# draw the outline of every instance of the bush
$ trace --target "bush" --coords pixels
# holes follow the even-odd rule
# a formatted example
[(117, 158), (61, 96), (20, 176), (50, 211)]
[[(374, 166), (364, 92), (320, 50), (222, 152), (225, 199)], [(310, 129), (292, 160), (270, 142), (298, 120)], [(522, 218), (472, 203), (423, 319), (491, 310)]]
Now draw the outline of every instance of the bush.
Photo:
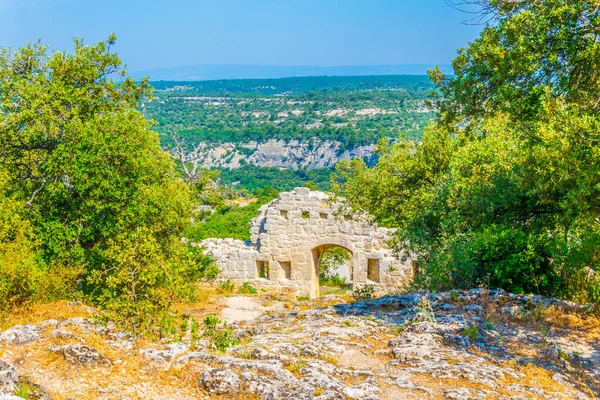
[(213, 315), (208, 315), (204, 320), (204, 328), (203, 335), (211, 340), (211, 344), (213, 349), (223, 353), (230, 347), (237, 345), (239, 343), (238, 339), (234, 338), (232, 330), (227, 328), (225, 322), (220, 320), (219, 318)]
[(364, 284), (354, 290), (353, 295), (356, 298), (362, 300), (367, 299), (371, 299), (374, 297), (375, 289), (374, 285), (368, 284)]
[(168, 330), (169, 324), (164, 324), (166, 316), (171, 315), (171, 307), (173, 303), (183, 301), (193, 301), (197, 289), (196, 282), (202, 278), (212, 263), (212, 258), (203, 255), (202, 250), (196, 247), (184, 247), (179, 239), (173, 238), (170, 242), (160, 243), (148, 229), (141, 228), (133, 232), (120, 235), (108, 241), (101, 254), (103, 258), (98, 261), (99, 267), (89, 272), (86, 284), (90, 286), (90, 297), (106, 310), (106, 317), (132, 332), (160, 336), (164, 335), (163, 328)]
[(0, 303), (0, 309), (34, 300), (82, 296), (106, 310), (106, 315), (123, 327), (137, 333), (147, 333), (158, 336), (174, 330), (173, 325), (178, 318), (170, 309), (173, 302), (192, 299), (196, 291), (195, 282), (203, 276), (216, 276), (216, 270), (211, 259), (203, 254), (201, 249), (187, 247), (180, 238), (191, 217), (191, 190), (180, 179), (171, 156), (160, 149), (158, 136), (138, 109), (141, 100), (152, 95), (146, 80), (137, 83), (126, 77), (117, 82), (108, 77), (126, 76), (119, 58), (110, 51), (116, 39), (113, 34), (106, 41), (88, 47), (76, 39), (74, 52), (48, 52), (47, 47), (35, 43), (17, 51), (0, 50), (0, 164), (5, 170), (0, 181)]
[(257, 289), (252, 286), (249, 282), (244, 282), (240, 287), (238, 291), (239, 291), (240, 294), (256, 294), (258, 293)]
[(329, 276), (319, 277), (319, 282), (320, 286), (336, 287), (343, 288), (349, 287), (350, 285), (345, 279), (340, 277), (337, 275), (331, 275), (333, 276)]
[(25, 211), (25, 204), (9, 195), (8, 184), (8, 176), (4, 171), (0, 171), (0, 312), (0, 316), (17, 307), (26, 305), (33, 301), (44, 297), (45, 293), (42, 283), (45, 279), (44, 275), (45, 269), (36, 256), (32, 227), (28, 221), (23, 218)]

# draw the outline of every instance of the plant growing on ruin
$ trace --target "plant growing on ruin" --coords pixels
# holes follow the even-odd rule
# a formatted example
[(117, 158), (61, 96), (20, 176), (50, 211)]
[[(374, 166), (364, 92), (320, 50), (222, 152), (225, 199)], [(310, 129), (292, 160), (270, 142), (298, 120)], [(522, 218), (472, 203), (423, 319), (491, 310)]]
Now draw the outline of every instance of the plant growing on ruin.
[(470, 325), (472, 326), (464, 327), (460, 334), (468, 338), (473, 341), (474, 341), (478, 338), (479, 334), (478, 328), (474, 325)]
[(421, 296), (415, 307), (417, 313), (414, 320), (431, 322), (435, 322), (435, 314), (432, 306), (427, 297), (428, 296)]

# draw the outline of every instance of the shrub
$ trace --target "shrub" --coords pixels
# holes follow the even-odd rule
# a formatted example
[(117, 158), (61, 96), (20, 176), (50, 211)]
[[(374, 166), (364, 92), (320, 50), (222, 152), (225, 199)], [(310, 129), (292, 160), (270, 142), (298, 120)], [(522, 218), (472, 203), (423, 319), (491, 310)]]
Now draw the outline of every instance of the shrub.
[(252, 286), (249, 282), (244, 282), (240, 287), (238, 291), (242, 294), (256, 294), (258, 293), (257, 289)]
[(355, 298), (360, 299), (371, 299), (374, 297), (375, 289), (374, 285), (368, 284), (364, 284), (354, 290), (353, 295)]
[(218, 350), (219, 352), (224, 353), (229, 348), (239, 344), (239, 340), (233, 337), (233, 333), (232, 330), (227, 328), (225, 322), (213, 315), (208, 315), (204, 320), (204, 328), (203, 335), (211, 340), (211, 344), (214, 350)]
[(36, 257), (35, 245), (32, 228), (29, 222), (22, 217), (25, 212), (25, 204), (9, 195), (8, 176), (4, 171), (0, 171), (0, 316), (16, 307), (23, 306), (37, 299), (43, 298), (46, 293), (43, 289), (45, 270), (42, 262)]
[(219, 287), (220, 291), (224, 294), (232, 294), (235, 290), (235, 284), (228, 279), (226, 281), (222, 281), (219, 285)]
[(476, 340), (479, 334), (478, 330), (476, 326), (472, 325), (472, 326), (465, 327), (461, 332), (461, 336), (462, 335), (472, 340)]
[(107, 41), (90, 46), (76, 39), (74, 52), (49, 52), (39, 42), (16, 51), (0, 50), (0, 163), (3, 169), (0, 181), (0, 308), (22, 304), (35, 298), (73, 297), (73, 291), (106, 310), (106, 315), (126, 329), (159, 336), (176, 331), (177, 316), (171, 312), (172, 302), (192, 299), (196, 291), (195, 282), (205, 275), (215, 276), (215, 268), (211, 260), (198, 249), (190, 248), (181, 242), (181, 234), (191, 218), (191, 190), (179, 177), (171, 157), (160, 148), (158, 136), (138, 109), (141, 100), (152, 95), (146, 80), (137, 83), (126, 77), (117, 82), (107, 77), (126, 75), (119, 58), (110, 50), (116, 39), (112, 34)]
[(320, 276), (319, 279), (319, 284), (322, 286), (336, 287), (343, 288), (349, 287), (351, 285), (343, 278), (342, 278), (338, 275), (333, 275), (329, 276)]

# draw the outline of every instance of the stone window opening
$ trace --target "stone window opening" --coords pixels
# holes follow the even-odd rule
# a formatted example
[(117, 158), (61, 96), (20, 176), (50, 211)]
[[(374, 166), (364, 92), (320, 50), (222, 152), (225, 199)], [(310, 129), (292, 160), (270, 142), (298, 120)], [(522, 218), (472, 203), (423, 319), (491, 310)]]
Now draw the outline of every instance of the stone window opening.
[(257, 274), (258, 278), (261, 278), (268, 279), (268, 262), (262, 261), (257, 260), (256, 263), (257, 270)]
[(281, 267), (284, 272), (284, 275), (285, 279), (290, 280), (291, 278), (291, 262), (287, 261), (280, 261), (279, 263)]
[(288, 216), (288, 211), (286, 210), (280, 210), (280, 216), (285, 219), (289, 219)]
[(379, 260), (377, 259), (368, 259), (368, 263), (367, 278), (370, 281), (375, 282), (379, 282), (380, 278), (379, 273)]
[(326, 220), (328, 218), (328, 214), (326, 213), (320, 213), (320, 218), (324, 220)]
[(310, 212), (308, 211), (303, 211), (302, 214), (302, 218), (305, 219), (309, 219), (310, 217)]

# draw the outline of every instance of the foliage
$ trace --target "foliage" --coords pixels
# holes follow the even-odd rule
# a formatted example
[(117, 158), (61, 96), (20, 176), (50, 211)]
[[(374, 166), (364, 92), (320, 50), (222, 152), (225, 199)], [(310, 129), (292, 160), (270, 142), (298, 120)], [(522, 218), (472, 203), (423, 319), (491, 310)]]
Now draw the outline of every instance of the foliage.
[(474, 341), (478, 338), (479, 334), (478, 328), (474, 325), (466, 327), (461, 331), (461, 335), (462, 335)]
[(453, 61), (455, 76), (447, 77), (435, 69), (430, 75), (440, 90), (432, 97), (438, 112), (436, 123), (425, 130), (422, 144), (403, 140), (396, 144), (380, 146), (381, 156), (376, 167), (371, 169), (359, 161), (341, 165), (337, 191), (345, 194), (351, 204), (372, 213), (380, 223), (398, 228), (396, 241), (420, 259), (423, 269), (419, 284), (434, 290), (480, 286), (501, 287), (514, 292), (533, 292), (584, 301), (597, 301), (597, 280), (586, 278), (599, 270), (600, 228), (598, 224), (599, 212), (600, 169), (597, 143), (600, 124), (597, 69), (600, 62), (600, 49), (593, 35), (600, 23), (597, 6), (587, 1), (548, 0), (544, 2), (525, 0), (517, 2), (498, 1), (484, 2), (496, 19)]
[[(202, 142), (248, 144), (254, 141), (263, 142), (271, 139), (315, 141), (334, 140), (341, 144), (340, 152), (361, 145), (373, 144), (384, 137), (397, 137), (401, 131), (413, 138), (419, 137), (423, 128), (432, 118), (433, 113), (425, 107), (425, 101), (432, 85), (424, 76), (367, 76), (363, 77), (314, 77), (271, 79), (226, 80), (195, 82), (153, 82), (156, 92), (156, 100), (144, 101), (143, 108), (146, 116), (158, 122), (157, 130), (160, 134), (165, 148), (177, 146), (171, 137), (174, 132), (192, 148)], [(248, 155), (252, 149), (236, 145), (236, 151)], [(373, 115), (363, 110), (384, 110)]]
[(260, 278), (267, 279), (269, 275), (269, 262), (267, 261), (263, 261), (262, 267), (258, 272), (258, 278)]
[[(194, 291), (188, 286), (203, 273), (210, 261), (181, 242), (180, 234), (189, 222), (191, 206), (189, 189), (178, 177), (170, 156), (161, 150), (157, 135), (137, 109), (139, 101), (150, 96), (151, 89), (145, 80), (138, 84), (127, 78), (118, 57), (110, 50), (116, 39), (112, 34), (107, 41), (88, 46), (76, 39), (74, 53), (50, 52), (38, 42), (16, 51), (4, 49), (0, 51), (0, 166), (9, 178), (5, 184), (20, 211), (12, 219), (23, 218), (22, 232), (15, 231), (1, 241), (23, 247), (22, 261), (10, 255), (14, 268), (30, 268), (29, 279), (35, 280), (34, 269), (44, 269), (57, 294), (63, 294), (65, 285), (88, 296), (91, 301), (105, 308), (119, 323), (138, 332), (161, 330), (157, 321), (165, 319), (174, 300), (188, 297)], [(25, 230), (30, 230), (36, 242), (27, 243)], [(36, 266), (32, 265), (34, 251)]]
[(319, 260), (319, 274), (325, 276), (329, 276), (338, 266), (343, 265), (351, 258), (349, 251), (339, 246), (335, 246), (328, 249), (324, 251)]
[(240, 287), (238, 290), (240, 294), (257, 294), (258, 292), (256, 288), (252, 286), (249, 282), (244, 282)]
[(189, 94), (202, 94), (208, 96), (231, 95), (279, 95), (288, 93), (301, 94), (311, 98), (321, 94), (330, 96), (335, 93), (350, 93), (359, 96), (358, 92), (379, 90), (384, 91), (393, 91), (403, 88), (407, 91), (416, 92), (426, 95), (431, 88), (431, 84), (424, 76), (408, 75), (374, 75), (372, 76), (329, 76), (307, 77), (294, 77), (275, 79), (241, 79), (202, 81), (156, 81), (151, 83), (157, 91), (174, 91)]
[(240, 168), (234, 169), (220, 169), (220, 181), (221, 185), (244, 189), (252, 193), (262, 189), (263, 190), (269, 187), (275, 188), (280, 191), (290, 191), (297, 187), (301, 187), (309, 185), (312, 190), (330, 191), (331, 187), (331, 177), (334, 171), (327, 168), (311, 170), (305, 169), (300, 169), (296, 170), (267, 167), (260, 167), (252, 165), (245, 165)]
[(374, 295), (375, 291), (375, 289), (374, 285), (370, 284), (364, 284), (359, 287), (355, 288), (353, 294), (354, 297), (361, 300), (368, 299), (372, 299)]
[(417, 314), (413, 322), (422, 321), (435, 322), (435, 314), (433, 310), (433, 306), (432, 305), (426, 296), (421, 296), (418, 302), (415, 307)]
[(343, 278), (336, 274), (328, 276), (320, 276), (319, 279), (319, 285), (328, 287), (347, 288), (353, 286), (344, 278)]
[(232, 238), (242, 240), (250, 240), (250, 221), (257, 216), (260, 207), (270, 201), (278, 195), (277, 191), (273, 189), (265, 189), (256, 191), (258, 198), (253, 202), (245, 206), (233, 205), (225, 205), (221, 208), (217, 208), (214, 212), (210, 214), (203, 220), (197, 222), (186, 229), (183, 234), (185, 237), (193, 241), (200, 241), (207, 238)]
[(39, 297), (41, 293), (44, 271), (43, 264), (37, 262), (35, 251), (35, 241), (30, 223), (24, 218), (25, 210), (25, 204), (11, 196), (7, 186), (9, 179), (7, 174), (0, 171), (0, 263), (1, 267), (0, 272), (0, 315), (16, 307), (25, 305)]
[(208, 315), (204, 320), (204, 326), (203, 335), (211, 340), (211, 345), (213, 349), (223, 353), (230, 347), (237, 345), (239, 343), (238, 339), (234, 338), (232, 330), (226, 327), (226, 322), (222, 321), (217, 317), (213, 315)]
[(350, 253), (344, 248), (336, 246), (328, 249), (324, 251), (319, 260), (319, 285), (324, 286), (337, 287), (344, 288), (350, 286), (346, 279), (340, 277), (336, 272), (338, 268), (342, 267), (342, 268), (346, 267), (346, 263), (350, 258)]
[(232, 294), (235, 290), (235, 284), (228, 279), (219, 283), (219, 288), (222, 293), (227, 294)]

